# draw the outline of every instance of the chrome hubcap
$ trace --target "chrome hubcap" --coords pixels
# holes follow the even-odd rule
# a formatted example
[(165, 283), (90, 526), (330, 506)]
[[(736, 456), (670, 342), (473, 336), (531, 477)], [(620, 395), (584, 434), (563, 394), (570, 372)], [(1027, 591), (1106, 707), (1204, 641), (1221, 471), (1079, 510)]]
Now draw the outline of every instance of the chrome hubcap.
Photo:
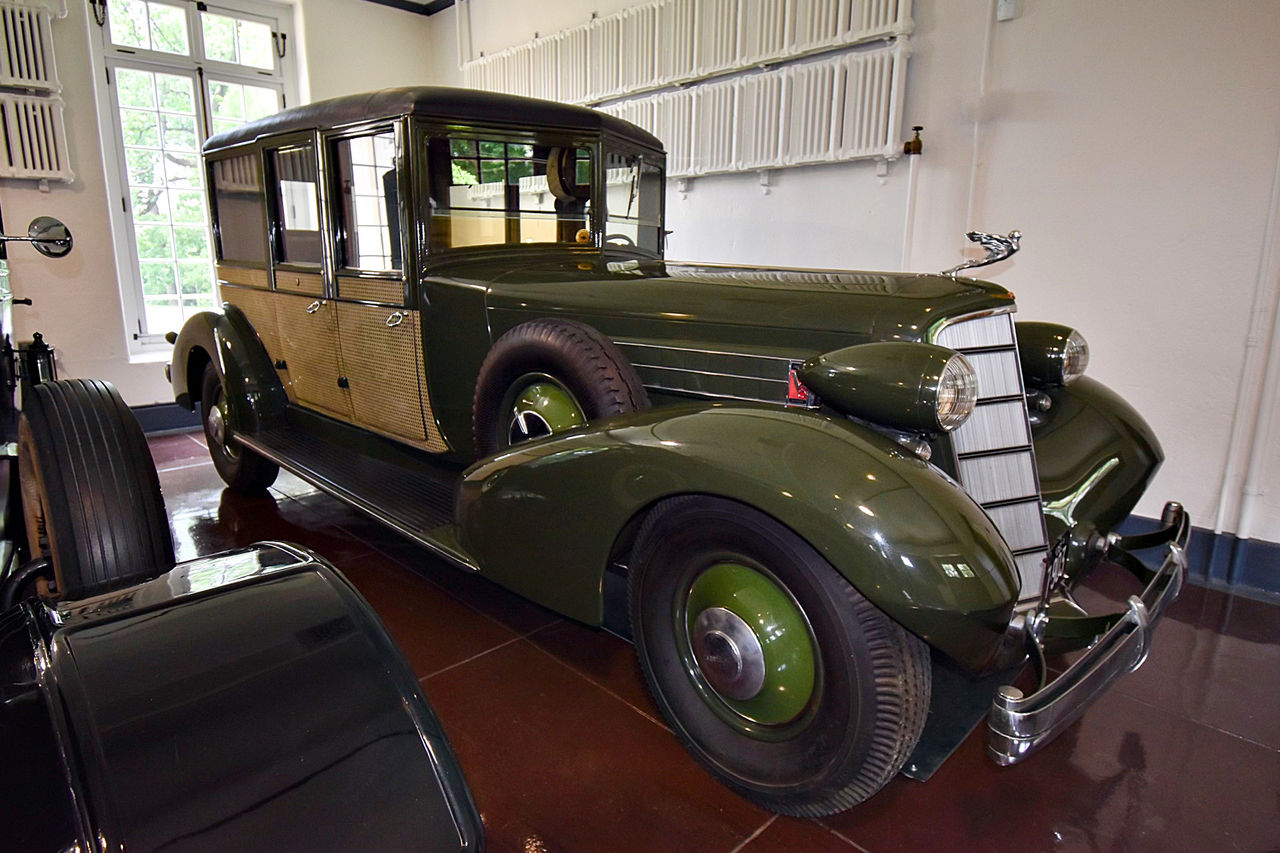
[(726, 608), (710, 607), (700, 612), (695, 620), (691, 639), (695, 660), (708, 683), (721, 695), (733, 700), (748, 700), (759, 694), (765, 682), (765, 656), (759, 640), (748, 624), (739, 616)]
[(226, 429), (225, 420), (221, 405), (211, 406), (206, 418), (209, 435), (217, 444), (225, 446), (226, 442)]

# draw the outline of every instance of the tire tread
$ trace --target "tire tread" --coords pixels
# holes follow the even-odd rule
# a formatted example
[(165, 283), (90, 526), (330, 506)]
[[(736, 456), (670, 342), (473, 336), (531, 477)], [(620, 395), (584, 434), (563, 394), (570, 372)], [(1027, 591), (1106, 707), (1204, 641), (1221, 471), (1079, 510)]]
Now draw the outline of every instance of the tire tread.
[(63, 595), (77, 598), (163, 572), (175, 565), (173, 544), (156, 470), (143, 432), (116, 389), (98, 380), (71, 379), (34, 385), (24, 402), (23, 414), (45, 489), (43, 496), (47, 526), (58, 530), (58, 544), (53, 559)]
[[(930, 706), (932, 676), (929, 649), (925, 643), (896, 624), (828, 564), (826, 583), (850, 609), (869, 646), (877, 709), (865, 759), (848, 779), (834, 780), (831, 786), (798, 793), (762, 795), (725, 777), (723, 781), (744, 796), (780, 814), (798, 817), (822, 817), (842, 812), (872, 797), (898, 773), (921, 736)], [(640, 562), (662, 532), (662, 528), (685, 509), (709, 501), (732, 504), (724, 499), (698, 495), (682, 495), (668, 498), (652, 508), (640, 525), (632, 555)], [(719, 770), (705, 758), (680, 725), (672, 724), (673, 731), (697, 761), (718, 777)], [(628, 610), (632, 619), (631, 633), (635, 639), (641, 636), (636, 620), (640, 611), (637, 597), (638, 583), (628, 583)], [(641, 665), (646, 687), (659, 710), (669, 707), (648, 668)], [(762, 515), (743, 506), (746, 513)]]
[(543, 318), (519, 324), (500, 336), (488, 353), (479, 371), (473, 402), (473, 430), (478, 454), (484, 457), (498, 451), (497, 420), (502, 398), (511, 384), (524, 373), (540, 370), (568, 382), (589, 420), (648, 409), (648, 396), (634, 368), (615, 343), (592, 327), (574, 320)]

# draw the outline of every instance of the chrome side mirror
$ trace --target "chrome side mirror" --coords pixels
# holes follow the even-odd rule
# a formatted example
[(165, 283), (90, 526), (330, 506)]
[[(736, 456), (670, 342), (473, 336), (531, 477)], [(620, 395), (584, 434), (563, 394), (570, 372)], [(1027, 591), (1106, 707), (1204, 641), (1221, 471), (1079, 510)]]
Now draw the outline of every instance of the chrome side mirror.
[(40, 216), (31, 221), (28, 231), (28, 238), (36, 250), (47, 257), (60, 258), (70, 253), (73, 247), (73, 239), (71, 233), (64, 223), (54, 217)]
[(37, 251), (48, 257), (59, 258), (69, 254), (73, 247), (73, 236), (64, 223), (53, 217), (41, 216), (31, 220), (26, 237), (0, 235), (0, 243), (19, 242), (30, 242)]

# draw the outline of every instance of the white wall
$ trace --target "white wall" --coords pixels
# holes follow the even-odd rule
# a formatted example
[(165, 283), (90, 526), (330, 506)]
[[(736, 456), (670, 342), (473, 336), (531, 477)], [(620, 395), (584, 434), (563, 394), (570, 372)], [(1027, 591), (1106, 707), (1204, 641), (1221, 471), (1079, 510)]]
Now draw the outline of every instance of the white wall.
[(20, 243), (9, 248), (11, 286), (17, 297), (32, 298), (33, 307), (14, 306), (15, 340), (29, 340), (33, 331), (42, 331), (56, 351), (60, 376), (104, 378), (116, 384), (131, 404), (160, 401), (166, 388), (161, 363), (129, 363), (110, 231), (107, 221), (107, 195), (92, 86), (93, 72), (90, 67), (87, 3), (68, 3), (68, 18), (53, 22), (54, 50), (63, 89), (70, 161), (78, 179), (71, 185), (51, 183), (47, 194), (28, 181), (0, 181), (0, 201), (7, 233), (24, 233), (29, 219), (42, 214), (56, 216), (68, 225), (75, 241), (72, 253), (61, 260), (46, 259)]
[(389, 87), (430, 83), (436, 60), (428, 46), (435, 29), (429, 26), (427, 17), (360, 0), (306, 0), (295, 5), (295, 29), (302, 47), (303, 102)]
[[(668, 187), (672, 257), (749, 263), (898, 269), (906, 245), (910, 268), (937, 271), (962, 259), (967, 228), (1024, 231), (1023, 253), (986, 273), (1018, 294), (1021, 318), (1054, 320), (1078, 326), (1092, 343), (1092, 374), (1122, 393), (1147, 417), (1162, 440), (1168, 460), (1137, 512), (1154, 517), (1165, 499), (1182, 499), (1199, 525), (1214, 527), (1226, 483), (1221, 527), (1280, 542), (1280, 443), (1254, 434), (1259, 422), (1280, 431), (1276, 400), (1257, 416), (1278, 281), (1275, 262), (1261, 276), (1263, 298), (1253, 307), (1266, 234), (1278, 226), (1267, 216), (1280, 141), (1280, 6), (1270, 0), (1207, 4), (1197, 0), (1070, 1), (1020, 0), (1018, 18), (990, 25), (990, 48), (983, 94), (983, 49), (991, 4), (917, 0), (903, 125), (924, 124), (925, 153), (918, 163), (915, 228), (904, 235), (908, 166), (901, 160), (881, 179), (867, 163), (777, 171), (766, 196), (756, 174), (691, 180), (686, 198)], [(491, 52), (632, 4), (564, 0), (551, 6), (510, 0), (463, 0), (470, 13), (472, 50)], [(1250, 470), (1256, 492), (1246, 528), (1239, 528), (1239, 495)], [(974, 117), (981, 120), (970, 220), (971, 171), (975, 148)], [(1260, 353), (1246, 370), (1246, 340), (1253, 331)], [(453, 31), (452, 13), (431, 17), (432, 26)], [(460, 80), (455, 65), (438, 69), (440, 81)]]

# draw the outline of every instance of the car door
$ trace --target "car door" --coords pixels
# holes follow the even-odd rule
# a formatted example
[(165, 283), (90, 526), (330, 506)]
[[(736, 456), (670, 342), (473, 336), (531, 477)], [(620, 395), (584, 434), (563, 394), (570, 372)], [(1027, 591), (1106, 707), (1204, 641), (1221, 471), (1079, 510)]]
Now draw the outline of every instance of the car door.
[[(210, 160), (208, 172), (212, 191), (217, 277), (222, 301), (238, 307), (255, 331), (273, 363), (285, 364), (280, 342), (276, 316), (277, 298), (272, 292), (268, 250), (266, 193), (262, 181), (260, 151), (251, 151)], [(284, 371), (277, 368), (283, 381), (286, 377)]]
[(392, 125), (328, 139), (329, 195), (335, 249), (337, 326), (342, 372), (351, 401), (354, 424), (434, 452), (447, 449), (429, 411), (429, 398), (424, 380), (420, 315), (410, 302), (406, 286), (406, 244), (400, 223), (402, 187), (409, 185), (403, 177), (396, 128)]
[(276, 363), (291, 402), (346, 420), (352, 420), (352, 401), (342, 376), (338, 340), (338, 316), (324, 274), (324, 243), (321, 219), (320, 168), (314, 139), (309, 135), (283, 141), (279, 147), (267, 150), (268, 181), (271, 212), (273, 275), (276, 294), (276, 317), (281, 357)]

